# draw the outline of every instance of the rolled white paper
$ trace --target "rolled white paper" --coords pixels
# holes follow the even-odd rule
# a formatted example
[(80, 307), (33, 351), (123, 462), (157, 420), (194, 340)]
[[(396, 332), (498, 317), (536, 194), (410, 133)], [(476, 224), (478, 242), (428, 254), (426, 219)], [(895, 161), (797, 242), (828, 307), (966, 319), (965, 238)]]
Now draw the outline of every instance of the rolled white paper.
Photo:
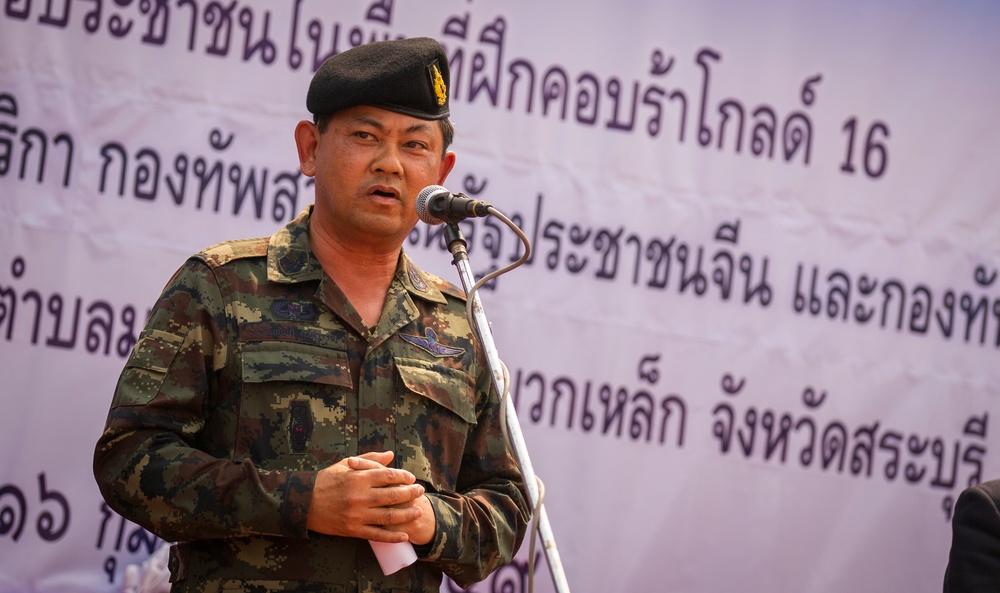
[(382, 570), (385, 575), (389, 575), (411, 564), (417, 560), (417, 556), (413, 547), (409, 542), (394, 543), (378, 542), (368, 540), (376, 556)]

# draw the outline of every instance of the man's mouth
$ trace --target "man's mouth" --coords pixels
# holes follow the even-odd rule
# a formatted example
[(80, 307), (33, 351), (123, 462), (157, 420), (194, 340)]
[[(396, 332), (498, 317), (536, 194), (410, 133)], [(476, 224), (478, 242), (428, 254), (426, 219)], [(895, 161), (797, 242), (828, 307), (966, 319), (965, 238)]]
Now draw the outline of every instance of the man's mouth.
[(399, 192), (390, 186), (385, 186), (378, 185), (371, 187), (369, 193), (372, 197), (399, 199)]

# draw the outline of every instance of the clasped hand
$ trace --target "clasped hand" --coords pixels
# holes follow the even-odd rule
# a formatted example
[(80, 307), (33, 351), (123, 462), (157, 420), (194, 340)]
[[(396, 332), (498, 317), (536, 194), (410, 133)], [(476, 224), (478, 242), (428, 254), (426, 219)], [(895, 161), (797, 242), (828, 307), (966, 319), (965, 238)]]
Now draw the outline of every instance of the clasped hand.
[(394, 455), (392, 451), (368, 453), (347, 458), (320, 471), (316, 477), (307, 518), (307, 527), (313, 531), (330, 535), (353, 537), (382, 542), (410, 542), (417, 545), (429, 543), (433, 538), (435, 526), (433, 511), (421, 485), (416, 483), (415, 476), (409, 471), (387, 467)]

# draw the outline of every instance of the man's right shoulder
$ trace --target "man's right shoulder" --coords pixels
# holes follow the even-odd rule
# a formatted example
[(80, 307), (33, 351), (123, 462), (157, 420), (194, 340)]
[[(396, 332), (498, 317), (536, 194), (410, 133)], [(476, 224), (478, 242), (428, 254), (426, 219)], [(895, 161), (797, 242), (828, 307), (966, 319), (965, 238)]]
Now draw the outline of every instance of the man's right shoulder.
[(241, 239), (219, 243), (201, 251), (193, 256), (213, 268), (218, 268), (234, 261), (247, 258), (266, 257), (269, 243), (269, 237)]

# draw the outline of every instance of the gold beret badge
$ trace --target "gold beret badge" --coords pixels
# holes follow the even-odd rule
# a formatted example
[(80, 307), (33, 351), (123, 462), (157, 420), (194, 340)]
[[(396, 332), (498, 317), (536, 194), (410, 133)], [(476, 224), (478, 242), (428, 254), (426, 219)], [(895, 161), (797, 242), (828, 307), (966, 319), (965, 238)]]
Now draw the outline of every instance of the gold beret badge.
[(447, 100), (447, 88), (436, 63), (431, 65), (432, 71), (432, 80), (438, 106), (443, 106)]

